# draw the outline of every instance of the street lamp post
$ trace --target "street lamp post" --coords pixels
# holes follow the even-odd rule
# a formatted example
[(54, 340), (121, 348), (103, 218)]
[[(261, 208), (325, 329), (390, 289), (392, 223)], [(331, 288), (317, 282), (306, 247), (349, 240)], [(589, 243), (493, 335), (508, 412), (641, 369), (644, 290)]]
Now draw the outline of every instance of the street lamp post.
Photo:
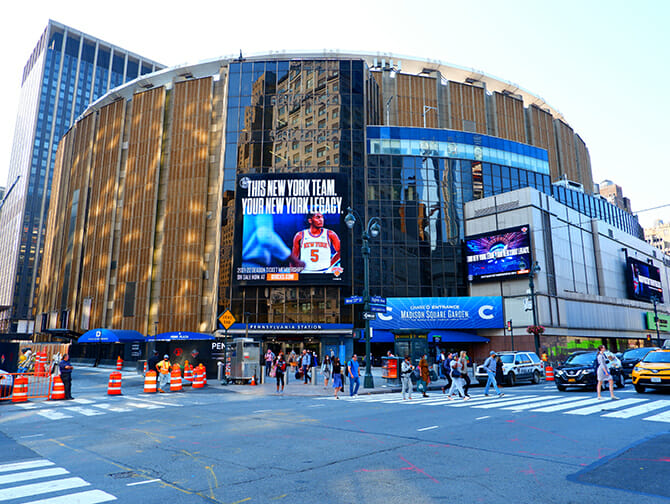
[(660, 337), (659, 326), (659, 321), (657, 309), (657, 304), (659, 300), (657, 296), (652, 294), (651, 299), (654, 309), (654, 321), (657, 339), (657, 346), (661, 347), (662, 345)]
[[(369, 313), (370, 309), (369, 274), (369, 256), (370, 252), (369, 243), (369, 239), (377, 237), (381, 231), (380, 226), (381, 220), (377, 217), (371, 217), (363, 228), (362, 235), (362, 245), (361, 252), (363, 257), (364, 273), (364, 290), (363, 295), (364, 309), (364, 313)], [(365, 333), (366, 353), (365, 362), (366, 364), (364, 382), (364, 388), (374, 388), (373, 377), (371, 371), (371, 352), (370, 321), (365, 317)], [(363, 220), (356, 211), (349, 207), (348, 212), (345, 218), (345, 223), (349, 229), (353, 229), (358, 219), (363, 226)]]
[[(537, 327), (538, 325), (536, 308), (534, 278), (535, 274), (541, 270), (538, 262), (536, 261), (531, 267), (529, 273), (529, 286), (531, 298), (533, 321), (533, 326)], [(534, 335), (535, 353), (540, 356), (540, 348), (539, 333), (535, 331)]]

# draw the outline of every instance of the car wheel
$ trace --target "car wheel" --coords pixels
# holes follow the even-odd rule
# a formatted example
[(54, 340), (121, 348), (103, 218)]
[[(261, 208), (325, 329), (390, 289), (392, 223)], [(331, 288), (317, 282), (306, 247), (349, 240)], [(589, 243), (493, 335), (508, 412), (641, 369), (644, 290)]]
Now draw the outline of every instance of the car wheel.
[(635, 384), (634, 387), (636, 391), (636, 392), (640, 393), (644, 393), (645, 391), (645, 387), (640, 385)]
[(562, 385), (558, 385), (558, 383), (556, 386), (558, 391), (562, 392), (566, 391), (566, 387)]
[(535, 384), (539, 384), (541, 380), (541, 377), (539, 372), (538, 371), (534, 371), (532, 379), (532, 383)]
[(513, 372), (509, 372), (507, 376), (507, 384), (510, 386), (514, 386), (516, 383), (516, 378)]

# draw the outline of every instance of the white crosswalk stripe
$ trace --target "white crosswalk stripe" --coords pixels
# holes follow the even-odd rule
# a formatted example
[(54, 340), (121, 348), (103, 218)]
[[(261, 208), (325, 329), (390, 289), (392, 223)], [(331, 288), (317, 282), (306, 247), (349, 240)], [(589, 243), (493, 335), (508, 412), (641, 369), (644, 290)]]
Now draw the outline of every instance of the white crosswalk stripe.
[[(61, 477), (70, 474), (66, 469), (57, 466), (51, 461), (44, 459), (22, 461), (0, 465), (0, 502), (13, 501), (19, 500), (26, 504), (94, 504), (116, 500), (115, 496), (101, 490), (92, 490), (68, 492), (92, 485), (80, 477)], [(53, 496), (47, 496), (51, 493), (60, 494)]]
[[(389, 394), (369, 395), (353, 398), (346, 396), (341, 397), (346, 401), (363, 404), (381, 404), (415, 406), (461, 408), (484, 409), (497, 409), (518, 412), (528, 411), (542, 413), (558, 413), (579, 416), (598, 415), (603, 417), (625, 419), (636, 417), (646, 420), (670, 423), (670, 400), (654, 400), (650, 398), (630, 397), (618, 400), (612, 400), (605, 397), (600, 400), (593, 396), (575, 395), (570, 396), (560, 395), (539, 395), (535, 394), (507, 395), (503, 397), (487, 397), (482, 394), (473, 394), (470, 400), (465, 401), (460, 398), (450, 400), (448, 396), (439, 394), (424, 398), (418, 393), (412, 401), (402, 399), (401, 394)], [(668, 411), (664, 411), (648, 417), (643, 415), (668, 407)], [(314, 399), (335, 400), (335, 397), (320, 397)]]

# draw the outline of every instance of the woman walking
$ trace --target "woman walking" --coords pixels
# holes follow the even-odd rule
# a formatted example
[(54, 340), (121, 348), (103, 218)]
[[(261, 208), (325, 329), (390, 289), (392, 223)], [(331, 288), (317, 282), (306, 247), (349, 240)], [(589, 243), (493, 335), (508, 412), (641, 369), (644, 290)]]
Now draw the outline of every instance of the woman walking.
[(504, 374), (504, 370), (502, 361), (500, 355), (496, 355), (495, 359), (496, 361), (496, 369), (495, 373), (496, 381), (500, 390), (504, 390), (502, 385), (505, 379)]
[(332, 364), (329, 355), (326, 355), (323, 360), (321, 367), (321, 372), (324, 377), (324, 389), (327, 389), (329, 380), (332, 374)]
[(334, 397), (339, 400), (338, 393), (342, 388), (342, 376), (341, 371), (342, 373), (340, 362), (338, 357), (334, 357), (333, 361), (332, 370), (332, 385), (334, 389)]
[(465, 393), (462, 386), (464, 380), (462, 378), (462, 369), (460, 359), (454, 359), (451, 363), (451, 372), (452, 384), (449, 390), (448, 395), (448, 399), (453, 400), (453, 396), (455, 392), (458, 392), (461, 397), (463, 397), (463, 400), (467, 400), (470, 398)]
[(603, 344), (598, 347), (597, 361), (598, 365), (597, 372), (597, 399), (602, 399), (601, 392), (602, 385), (604, 381), (609, 381), (609, 388), (611, 399), (615, 401), (619, 397), (614, 396), (613, 387), (613, 378), (607, 366), (608, 361), (605, 355), (605, 348)]
[(284, 374), (286, 370), (286, 363), (283, 352), (279, 352), (276, 359), (274, 364), (275, 370), (275, 374), (277, 386), (277, 393), (283, 393), (284, 389)]
[(419, 363), (420, 373), (420, 378), (423, 383), (423, 397), (429, 397), (426, 392), (427, 392), (427, 388), (429, 383), (430, 383), (430, 379), (429, 368), (427, 360), (427, 355), (424, 354)]
[(465, 350), (460, 352), (459, 367), (463, 381), (463, 385), (464, 395), (469, 399), (469, 389), (471, 382), (468, 372), (469, 359)]

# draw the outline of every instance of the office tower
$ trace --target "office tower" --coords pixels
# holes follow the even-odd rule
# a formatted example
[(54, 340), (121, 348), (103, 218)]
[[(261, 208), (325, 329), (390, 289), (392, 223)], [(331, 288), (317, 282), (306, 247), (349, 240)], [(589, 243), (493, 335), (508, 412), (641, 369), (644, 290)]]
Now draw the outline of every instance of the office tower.
[(33, 301), (39, 282), (39, 264), (44, 242), (44, 232), (51, 191), (51, 182), (56, 150), (61, 137), (89, 105), (115, 87), (162, 68), (160, 64), (56, 22), (50, 20), (28, 60), (23, 71), (19, 109), (17, 115), (6, 194), (0, 217), (0, 332), (19, 333), (33, 332)]

